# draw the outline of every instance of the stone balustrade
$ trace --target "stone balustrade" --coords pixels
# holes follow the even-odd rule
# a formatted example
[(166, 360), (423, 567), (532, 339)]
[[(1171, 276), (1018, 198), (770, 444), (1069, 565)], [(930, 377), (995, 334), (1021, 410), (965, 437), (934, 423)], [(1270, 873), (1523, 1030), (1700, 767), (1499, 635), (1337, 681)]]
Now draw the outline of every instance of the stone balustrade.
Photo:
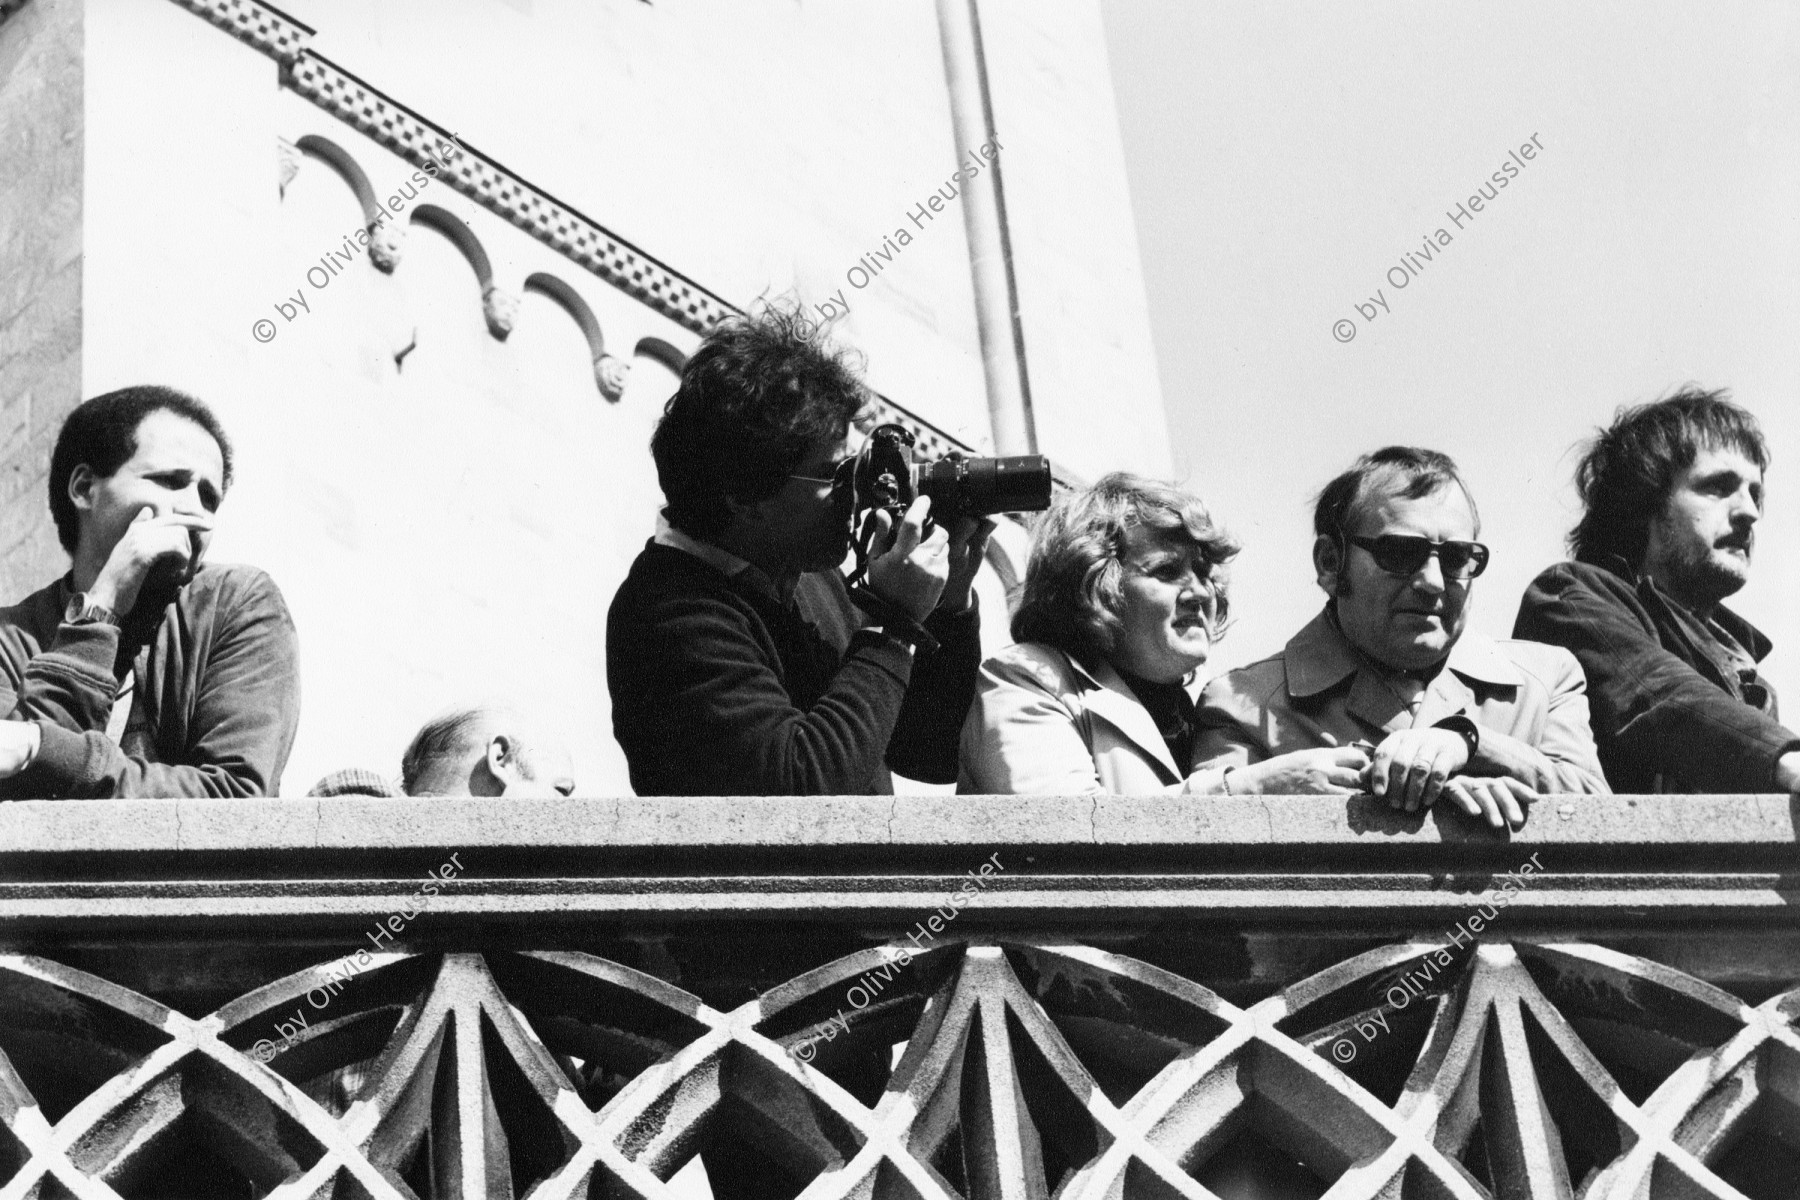
[(1791, 1197), (1800, 1177), (1800, 852), (1788, 796), (1546, 798), (1517, 835), (1495, 834), (1449, 812), (1406, 816), (1365, 799), (975, 798), (112, 801), (0, 804), (0, 1198), (59, 1197), (946, 1197)]

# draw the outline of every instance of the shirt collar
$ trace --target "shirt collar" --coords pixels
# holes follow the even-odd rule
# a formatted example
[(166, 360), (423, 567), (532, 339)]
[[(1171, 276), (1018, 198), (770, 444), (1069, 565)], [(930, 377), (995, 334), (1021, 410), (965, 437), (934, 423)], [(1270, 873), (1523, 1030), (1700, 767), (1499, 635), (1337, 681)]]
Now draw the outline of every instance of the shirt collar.
[(1753, 663), (1758, 663), (1772, 651), (1772, 642), (1765, 634), (1739, 615), (1721, 604), (1715, 609), (1713, 621), (1733, 637), (1750, 656)]
[(729, 578), (734, 578), (751, 567), (750, 563), (711, 543), (699, 540), (670, 525), (665, 518), (659, 517), (656, 533), (653, 540), (657, 544), (680, 550), (707, 563)]
[(766, 573), (751, 563), (712, 543), (695, 538), (670, 525), (665, 517), (659, 516), (653, 541), (657, 544), (681, 551), (699, 559), (718, 570), (729, 579), (741, 581), (769, 594), (785, 605), (793, 595), (793, 585), (789, 586), (784, 593)]
[[(1757, 664), (1772, 651), (1772, 642), (1765, 634), (1740, 615), (1721, 604), (1715, 609), (1713, 620), (1736, 640)], [(1705, 623), (1667, 593), (1663, 592), (1648, 575), (1642, 575), (1620, 555), (1605, 555), (1589, 561), (1613, 573), (1641, 590), (1646, 590), (1664, 604), (1678, 611), (1694, 623), (1704, 628)]]
[[(1286, 646), (1283, 657), (1290, 696), (1311, 697), (1331, 689), (1361, 669), (1364, 664), (1326, 611), (1319, 612)], [(1453, 645), (1445, 667), (1463, 678), (1491, 685), (1515, 686), (1523, 682), (1517, 670), (1490, 639), (1466, 631)]]

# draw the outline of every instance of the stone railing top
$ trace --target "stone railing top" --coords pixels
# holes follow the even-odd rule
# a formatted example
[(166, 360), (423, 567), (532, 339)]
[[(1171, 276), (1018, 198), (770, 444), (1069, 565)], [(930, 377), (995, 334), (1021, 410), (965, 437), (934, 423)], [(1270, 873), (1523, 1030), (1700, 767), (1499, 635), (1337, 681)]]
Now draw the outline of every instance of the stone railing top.
[(1369, 798), (1048, 796), (564, 798), (552, 799), (459, 798), (153, 799), (85, 801), (18, 801), (0, 804), (0, 865), (19, 856), (275, 850), (390, 850), (452, 846), (518, 849), (718, 849), (792, 851), (843, 849), (943, 850), (1011, 845), (1080, 850), (1180, 848), (1199, 861), (1240, 861), (1248, 848), (1344, 850), (1361, 855), (1403, 847), (1411, 858), (1426, 850), (1554, 846), (1766, 850), (1800, 862), (1800, 802), (1785, 795), (1548, 796), (1537, 803), (1524, 830), (1497, 832), (1445, 807), (1418, 815), (1397, 812)]
[(969, 926), (1071, 930), (1130, 922), (1212, 922), (1238, 929), (1297, 921), (1400, 931), (1454, 922), (1505, 880), (1532, 877), (1512, 911), (1548, 930), (1642, 925), (1643, 920), (1800, 926), (1800, 862), (1795, 802), (1784, 796), (1549, 797), (1539, 802), (1522, 832), (1500, 834), (1451, 811), (1400, 814), (1369, 798), (941, 797), (494, 799), (372, 799), (29, 801), (0, 804), (0, 932), (105, 925), (142, 930), (275, 921), (284, 930), (348, 928), (403, 907), (426, 874), (456, 856), (454, 876), (434, 898), (418, 929), (465, 930), (467, 921), (579, 925), (599, 917), (651, 922), (760, 918), (909, 923), (989, 860), (999, 868)]

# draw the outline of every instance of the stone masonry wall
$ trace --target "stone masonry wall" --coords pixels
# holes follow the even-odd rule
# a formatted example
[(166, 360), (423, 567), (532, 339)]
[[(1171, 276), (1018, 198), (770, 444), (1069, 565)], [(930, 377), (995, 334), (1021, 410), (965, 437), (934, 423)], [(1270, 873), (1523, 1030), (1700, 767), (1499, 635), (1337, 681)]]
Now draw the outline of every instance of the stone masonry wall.
[(43, 482), (51, 446), (62, 418), (81, 398), (83, 103), (83, 5), (76, 0), (40, 0), (13, 11), (0, 3), (0, 187), (0, 603), (15, 600), (67, 565), (44, 511)]

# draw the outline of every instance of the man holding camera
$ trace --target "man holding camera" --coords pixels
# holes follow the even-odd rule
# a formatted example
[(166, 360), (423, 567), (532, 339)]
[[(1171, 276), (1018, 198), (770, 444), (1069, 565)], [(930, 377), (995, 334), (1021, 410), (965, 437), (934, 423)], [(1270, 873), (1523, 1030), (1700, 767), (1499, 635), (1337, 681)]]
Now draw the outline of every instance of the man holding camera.
[(73, 560), (71, 572), (10, 608), (0, 609), (0, 798), (273, 796), (295, 734), (300, 699), (295, 628), (275, 582), (254, 567), (204, 562), (216, 514), (232, 479), (231, 446), (213, 413), (198, 400), (167, 387), (125, 388), (87, 401), (67, 417), (52, 454), (49, 499), (59, 538)]
[(851, 517), (847, 486), (852, 422), (868, 401), (864, 385), (803, 315), (774, 311), (723, 323), (689, 360), (651, 443), (665, 499), (665, 525), (633, 564), (608, 613), (607, 657), (615, 736), (626, 754), (632, 785), (639, 795), (819, 795), (891, 793), (890, 769), (929, 783), (955, 782), (959, 732), (972, 696), (981, 651), (972, 584), (992, 525), (969, 518), (925, 533), (930, 500), (915, 499), (897, 525), (881, 510), (865, 583), (883, 615), (878, 623), (856, 629), (836, 570), (850, 549)]

